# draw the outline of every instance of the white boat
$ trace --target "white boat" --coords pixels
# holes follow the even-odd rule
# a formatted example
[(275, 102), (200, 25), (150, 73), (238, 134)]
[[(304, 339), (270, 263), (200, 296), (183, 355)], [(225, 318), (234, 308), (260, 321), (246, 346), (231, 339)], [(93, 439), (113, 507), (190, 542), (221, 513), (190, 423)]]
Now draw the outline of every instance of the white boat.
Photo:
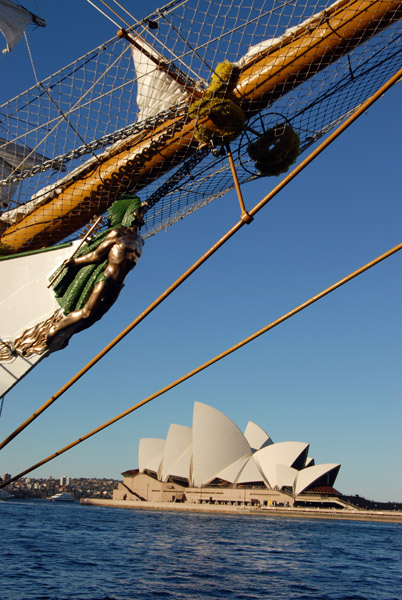
[(68, 493), (64, 492), (60, 492), (55, 494), (48, 499), (49, 501), (62, 502), (74, 502), (74, 499), (72, 495)]

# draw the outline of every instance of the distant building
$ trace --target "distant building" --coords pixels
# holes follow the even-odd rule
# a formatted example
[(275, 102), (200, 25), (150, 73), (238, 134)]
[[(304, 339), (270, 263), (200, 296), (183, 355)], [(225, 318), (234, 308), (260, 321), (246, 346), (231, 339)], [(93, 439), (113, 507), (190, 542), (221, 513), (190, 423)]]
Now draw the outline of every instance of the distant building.
[(59, 479), (61, 487), (62, 486), (69, 486), (71, 481), (71, 478), (66, 476), (64, 476)]
[(11, 478), (11, 474), (8, 473), (4, 473), (2, 476), (2, 480), (5, 482), (10, 480)]
[(249, 422), (244, 433), (225, 415), (211, 406), (196, 402), (194, 407), (192, 428), (171, 424), (166, 439), (141, 438), (139, 446), (139, 468), (123, 473), (124, 480), (113, 493), (113, 500), (132, 500), (156, 502), (173, 502), (253, 505), (258, 506), (339, 505), (338, 493), (333, 486), (341, 465), (335, 463), (315, 465), (314, 459), (308, 456), (309, 444), (294, 441), (275, 443), (263, 429), (254, 423)]

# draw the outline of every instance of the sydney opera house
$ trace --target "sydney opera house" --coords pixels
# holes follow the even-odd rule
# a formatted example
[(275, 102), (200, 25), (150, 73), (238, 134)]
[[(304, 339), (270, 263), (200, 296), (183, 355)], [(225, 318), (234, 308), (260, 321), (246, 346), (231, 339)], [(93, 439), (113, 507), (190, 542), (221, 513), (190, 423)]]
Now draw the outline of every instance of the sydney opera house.
[(195, 402), (192, 428), (174, 424), (170, 425), (166, 439), (145, 438), (140, 440), (138, 468), (123, 472), (124, 480), (114, 492), (113, 500), (133, 500), (141, 502), (182, 502), (196, 504), (244, 505), (265, 507), (272, 506), (336, 506), (338, 493), (333, 486), (340, 468), (339, 464), (317, 464), (309, 455), (309, 443), (293, 441), (275, 443), (261, 427), (252, 422), (248, 423), (244, 433), (227, 417), (220, 411), (203, 403)]

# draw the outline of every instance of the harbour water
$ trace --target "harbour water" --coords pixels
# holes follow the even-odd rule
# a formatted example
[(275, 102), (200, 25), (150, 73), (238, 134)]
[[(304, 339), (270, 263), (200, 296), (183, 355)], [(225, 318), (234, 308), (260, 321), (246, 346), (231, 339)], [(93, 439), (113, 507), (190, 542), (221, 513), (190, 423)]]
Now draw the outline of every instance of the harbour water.
[(0, 503), (0, 519), (2, 534), (0, 549), (0, 600), (117, 600), (165, 598), (169, 600), (228, 599), (261, 600), (402, 600), (402, 524), (298, 519), (261, 516), (139, 511), (34, 501), (13, 500)]

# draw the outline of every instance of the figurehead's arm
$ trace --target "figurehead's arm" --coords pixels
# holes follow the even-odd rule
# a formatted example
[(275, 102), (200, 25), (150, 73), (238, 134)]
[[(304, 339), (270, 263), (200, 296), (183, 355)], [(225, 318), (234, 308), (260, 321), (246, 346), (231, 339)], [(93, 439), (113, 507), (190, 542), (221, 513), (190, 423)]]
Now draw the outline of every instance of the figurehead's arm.
[(110, 250), (116, 242), (118, 237), (119, 233), (118, 229), (113, 229), (106, 237), (104, 241), (93, 251), (79, 257), (73, 257), (67, 263), (76, 266), (80, 266), (93, 263), (100, 262), (104, 256), (108, 254)]

